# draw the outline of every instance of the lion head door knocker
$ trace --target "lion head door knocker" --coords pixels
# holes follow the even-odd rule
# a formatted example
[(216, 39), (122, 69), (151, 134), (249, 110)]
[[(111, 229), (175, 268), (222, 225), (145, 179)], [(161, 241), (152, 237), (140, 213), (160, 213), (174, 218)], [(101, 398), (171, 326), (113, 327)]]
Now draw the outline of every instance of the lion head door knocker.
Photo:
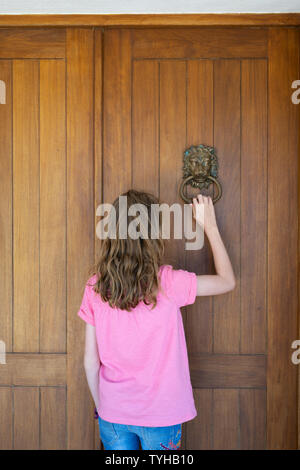
[(192, 146), (185, 150), (183, 160), (184, 163), (183, 168), (183, 180), (180, 186), (179, 192), (182, 199), (187, 203), (192, 203), (192, 197), (186, 197), (183, 192), (186, 185), (190, 185), (199, 189), (208, 188), (211, 183), (215, 183), (217, 189), (217, 193), (212, 202), (215, 203), (222, 197), (222, 187), (217, 179), (218, 173), (218, 161), (213, 147), (201, 144), (197, 146)]

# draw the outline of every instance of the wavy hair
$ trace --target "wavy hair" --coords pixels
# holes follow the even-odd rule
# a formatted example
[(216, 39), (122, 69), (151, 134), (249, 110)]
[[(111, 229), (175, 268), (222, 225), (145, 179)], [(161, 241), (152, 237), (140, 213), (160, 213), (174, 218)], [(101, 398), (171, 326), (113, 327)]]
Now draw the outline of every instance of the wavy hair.
[(141, 204), (145, 207), (144, 214), (146, 222), (146, 227), (140, 228), (140, 232), (147, 233), (146, 237), (139, 236), (136, 240), (128, 235), (127, 238), (119, 238), (119, 230), (120, 220), (125, 220), (126, 229), (135, 217), (120, 213), (119, 197), (113, 203), (116, 216), (116, 229), (115, 238), (107, 237), (101, 241), (99, 259), (90, 272), (97, 275), (97, 282), (93, 284), (95, 293), (99, 293), (103, 301), (108, 302), (111, 307), (116, 307), (122, 310), (131, 311), (141, 300), (147, 305), (153, 304), (153, 309), (156, 305), (160, 284), (158, 273), (164, 254), (164, 244), (161, 234), (161, 213), (156, 220), (157, 238), (151, 238), (151, 226), (153, 222), (151, 218), (151, 204), (159, 204), (159, 200), (152, 194), (132, 189), (120, 195), (127, 197), (127, 211), (134, 204)]

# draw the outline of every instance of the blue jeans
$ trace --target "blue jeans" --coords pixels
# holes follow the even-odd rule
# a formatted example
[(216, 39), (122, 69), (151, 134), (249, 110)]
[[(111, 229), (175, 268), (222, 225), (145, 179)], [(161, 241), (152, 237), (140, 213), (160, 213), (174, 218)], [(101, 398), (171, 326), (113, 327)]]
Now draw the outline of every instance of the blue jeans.
[(111, 423), (99, 417), (98, 419), (99, 423), (100, 439), (102, 440), (105, 450), (139, 450), (140, 444), (143, 450), (177, 450), (180, 448), (182, 427), (178, 424), (170, 426), (156, 427), (140, 426)]

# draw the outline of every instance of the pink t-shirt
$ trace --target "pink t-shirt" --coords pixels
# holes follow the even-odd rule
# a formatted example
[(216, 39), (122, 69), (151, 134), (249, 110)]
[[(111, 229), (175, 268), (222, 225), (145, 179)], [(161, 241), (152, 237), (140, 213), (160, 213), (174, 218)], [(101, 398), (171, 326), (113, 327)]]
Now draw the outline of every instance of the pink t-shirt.
[(141, 301), (131, 312), (109, 307), (108, 302), (103, 302), (99, 294), (95, 293), (90, 285), (96, 282), (96, 274), (88, 280), (78, 314), (85, 322), (95, 326), (99, 356), (101, 363), (99, 375), (99, 414), (102, 419), (115, 423), (145, 426), (169, 426), (191, 420), (197, 415), (190, 378), (187, 349), (180, 307), (194, 303), (196, 297), (197, 277), (195, 273), (180, 269), (176, 270), (170, 265), (162, 265), (159, 271), (161, 278), (162, 291), (157, 295), (157, 305), (153, 310)]

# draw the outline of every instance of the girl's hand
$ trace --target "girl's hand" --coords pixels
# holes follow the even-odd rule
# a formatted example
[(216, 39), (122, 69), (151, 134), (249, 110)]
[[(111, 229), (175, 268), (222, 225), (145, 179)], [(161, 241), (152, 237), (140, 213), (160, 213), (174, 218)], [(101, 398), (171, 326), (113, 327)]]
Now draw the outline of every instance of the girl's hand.
[[(217, 224), (215, 214), (214, 206), (212, 200), (210, 196), (204, 196), (200, 194), (195, 198), (193, 198), (192, 208), (194, 217), (196, 221), (207, 234), (211, 229), (217, 228)], [(202, 204), (204, 205), (204, 213), (200, 210), (198, 214), (197, 213), (196, 208)], [(204, 214), (204, 219), (200, 216)]]

